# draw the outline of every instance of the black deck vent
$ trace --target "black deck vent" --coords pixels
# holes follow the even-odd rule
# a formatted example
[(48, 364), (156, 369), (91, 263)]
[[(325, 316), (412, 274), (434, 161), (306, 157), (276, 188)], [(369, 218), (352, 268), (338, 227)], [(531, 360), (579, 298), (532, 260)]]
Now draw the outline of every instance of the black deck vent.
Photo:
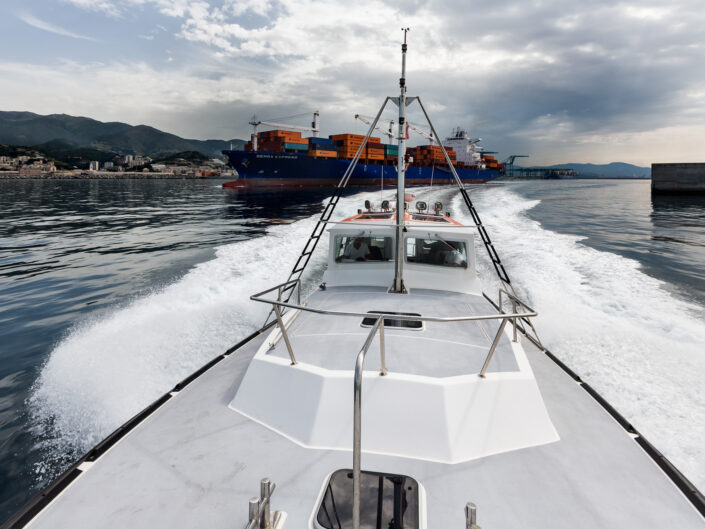
[[(384, 317), (384, 323), (385, 327), (403, 328), (412, 329), (420, 329), (424, 326), (422, 321), (406, 320)], [(406, 316), (421, 316), (420, 314), (416, 313), (393, 312), (385, 311), (367, 311), (371, 314), (384, 314)], [(377, 316), (373, 317), (365, 317), (362, 321), (362, 327), (372, 327), (377, 319)]]

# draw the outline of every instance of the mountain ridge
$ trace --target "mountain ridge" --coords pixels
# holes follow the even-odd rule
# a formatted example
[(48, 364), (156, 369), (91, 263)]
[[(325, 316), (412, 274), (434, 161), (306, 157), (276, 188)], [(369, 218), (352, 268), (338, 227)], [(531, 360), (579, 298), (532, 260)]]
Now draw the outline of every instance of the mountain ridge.
[(545, 167), (558, 169), (556, 168), (570, 169), (578, 173), (578, 177), (591, 178), (651, 178), (651, 167), (643, 167), (623, 162), (612, 162), (605, 164), (579, 163), (570, 162), (572, 163), (556, 164)]
[(103, 122), (86, 117), (63, 114), (42, 115), (24, 111), (0, 111), (0, 144), (35, 146), (58, 140), (72, 143), (77, 147), (121, 154), (129, 154), (145, 156), (162, 156), (174, 153), (189, 151), (196, 151), (210, 157), (220, 157), (222, 150), (230, 148), (230, 144), (241, 148), (246, 141), (240, 139), (222, 140), (214, 139), (204, 140), (186, 139), (147, 125), (131, 125), (120, 122)]

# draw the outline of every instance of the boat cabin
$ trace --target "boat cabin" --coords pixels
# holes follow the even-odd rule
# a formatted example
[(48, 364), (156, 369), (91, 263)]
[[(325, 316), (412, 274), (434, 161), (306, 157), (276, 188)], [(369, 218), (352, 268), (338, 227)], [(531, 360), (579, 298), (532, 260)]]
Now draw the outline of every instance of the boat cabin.
[[(473, 229), (464, 226), (436, 209), (437, 213), (425, 213), (425, 203), (419, 202), (415, 212), (405, 212), (406, 227), (404, 245), (404, 278), (407, 289), (426, 288), (430, 285), (439, 290), (476, 294), (481, 294), (481, 289), (477, 272)], [(330, 236), (328, 267), (323, 279), (327, 286), (390, 286), (394, 277), (396, 242), (396, 213), (392, 211), (375, 212), (370, 208), (333, 225), (328, 231)]]

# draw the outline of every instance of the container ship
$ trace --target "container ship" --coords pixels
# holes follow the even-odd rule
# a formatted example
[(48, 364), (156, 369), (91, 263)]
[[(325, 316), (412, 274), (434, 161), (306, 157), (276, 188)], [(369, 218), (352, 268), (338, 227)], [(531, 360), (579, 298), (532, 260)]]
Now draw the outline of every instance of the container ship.
[[(337, 183), (350, 165), (366, 136), (354, 134), (336, 134), (325, 138), (317, 136), (318, 113), (316, 111), (312, 128), (304, 128), (314, 132), (313, 137), (303, 137), (301, 132), (279, 129), (253, 133), (251, 139), (242, 150), (225, 150), (229, 165), (237, 171), (238, 179), (224, 183), (222, 187), (325, 186)], [(457, 128), (443, 143), (460, 180), (466, 183), (483, 183), (503, 175), (504, 167), (492, 155), (483, 153), (477, 145), (480, 139), (471, 139), (464, 130)], [(360, 155), (359, 163), (355, 167), (348, 186), (396, 185), (398, 157), (398, 145), (381, 143), (380, 137), (370, 137)], [(440, 146), (432, 144), (408, 148), (405, 156), (407, 185), (452, 184), (454, 180)], [(265, 122), (250, 122), (255, 127)], [(419, 134), (424, 132), (414, 128)]]

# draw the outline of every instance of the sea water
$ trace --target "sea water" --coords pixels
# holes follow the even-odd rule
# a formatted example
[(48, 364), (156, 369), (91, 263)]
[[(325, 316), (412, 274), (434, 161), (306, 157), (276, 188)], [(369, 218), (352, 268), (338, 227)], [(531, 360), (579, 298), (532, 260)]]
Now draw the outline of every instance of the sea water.
[[(50, 479), (130, 417), (204, 363), (261, 326), (268, 308), (248, 300), (251, 294), (285, 280), (315, 222), (327, 192), (306, 190), (280, 193), (227, 192), (214, 181), (149, 181), (51, 182), (0, 182), (0, 300), (0, 521), (8, 516)], [(542, 181), (478, 187), (470, 193), (516, 288), (540, 313), (535, 325), (544, 344), (595, 387), (694, 482), (705, 490), (705, 386), (699, 378), (705, 367), (705, 274), (705, 200), (681, 198), (651, 199), (648, 181)], [(419, 199), (444, 202), (445, 208), (460, 218), (470, 221), (456, 190), (445, 187), (415, 190)], [(342, 198), (335, 218), (355, 213), (365, 200), (393, 199), (393, 193), (367, 190)], [(323, 273), (326, 252), (318, 248), (305, 277), (305, 289), (315, 288)], [(498, 287), (492, 267), (478, 239), (480, 266), (488, 294)]]

